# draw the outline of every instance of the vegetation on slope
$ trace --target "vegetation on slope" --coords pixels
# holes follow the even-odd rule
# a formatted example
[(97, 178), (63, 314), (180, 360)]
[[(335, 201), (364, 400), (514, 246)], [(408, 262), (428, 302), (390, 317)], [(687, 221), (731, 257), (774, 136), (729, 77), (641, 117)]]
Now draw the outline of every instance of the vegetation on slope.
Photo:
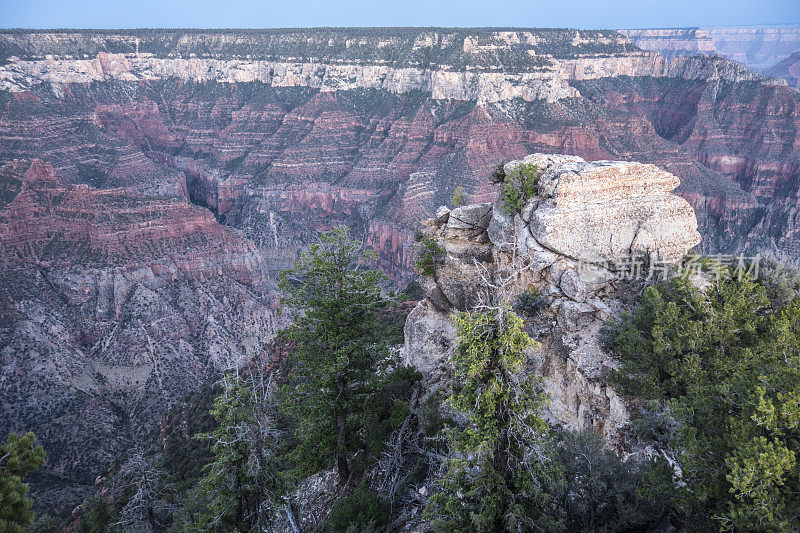
[(0, 531), (11, 533), (22, 533), (33, 520), (34, 514), (31, 509), (33, 502), (27, 495), (29, 486), (21, 481), (30, 473), (35, 471), (44, 463), (45, 453), (42, 447), (35, 444), (35, 437), (32, 432), (22, 436), (12, 433), (7, 436), (6, 443), (0, 446)]
[[(260, 364), (223, 378), (207, 418), (184, 453), (167, 438), (159, 449), (135, 450), (93, 499), (84, 503), (76, 531), (264, 531), (295, 519), (292, 502), (307, 479), (329, 471), (336, 474), (331, 502), (324, 504), (318, 531), (393, 531), (423, 515), (438, 531), (641, 531), (665, 528), (794, 531), (798, 525), (800, 467), (797, 463), (800, 420), (800, 274), (775, 262), (764, 263), (759, 280), (740, 278), (709, 260), (706, 269), (729, 274), (698, 288), (683, 277), (647, 286), (635, 310), (609, 326), (607, 342), (622, 364), (611, 379), (634, 405), (633, 429), (640, 445), (655, 445), (666, 453), (622, 459), (591, 431), (576, 433), (548, 426), (540, 413), (546, 402), (539, 377), (531, 373), (527, 348), (533, 343), (519, 317), (507, 305), (454, 314), (458, 345), (453, 355), (450, 391), (423, 391), (416, 371), (401, 367), (389, 343), (399, 340), (382, 329), (391, 300), (380, 287), (382, 275), (364, 266), (370, 254), (341, 227), (323, 235), (294, 268), (283, 273), (282, 284), (291, 303), (303, 313), (284, 337), (287, 355), (279, 372), (264, 373)], [(531, 292), (517, 308), (533, 307), (538, 295)], [(52, 531), (43, 520), (32, 531)]]
[[(635, 312), (626, 316), (610, 330), (611, 343), (623, 366), (612, 377), (618, 388), (641, 405), (634, 424), (641, 439), (656, 442), (671, 452), (681, 467), (683, 488), (674, 495), (673, 502), (682, 519), (691, 529), (759, 530), (794, 531), (800, 523), (800, 466), (798, 460), (800, 441), (800, 304), (797, 273), (771, 263), (758, 281), (735, 277), (731, 271), (701, 291), (684, 277), (646, 288)], [(708, 267), (719, 271), (720, 266), (708, 261)]]
[[(187, 57), (212, 57), (224, 59), (248, 59), (335, 62), (355, 62), (378, 63), (399, 67), (438, 68), (441, 64), (455, 70), (464, 70), (468, 67), (497, 68), (513, 71), (523, 71), (537, 68), (549, 63), (544, 55), (566, 58), (584, 54), (614, 55), (639, 50), (612, 30), (580, 30), (581, 39), (575, 39), (578, 30), (551, 28), (306, 28), (300, 29), (282, 29), (234, 30), (192, 29), (73, 30), (0, 30), (0, 65), (12, 56), (24, 59), (38, 59), (50, 55), (93, 58), (100, 52), (133, 54), (137, 52), (164, 58)], [(498, 31), (530, 32), (536, 37), (529, 42), (523, 37), (519, 42), (510, 44), (495, 37)]]
[(550, 475), (546, 470), (551, 467), (543, 448), (547, 425), (538, 415), (546, 400), (540, 388), (541, 379), (526, 373), (527, 349), (534, 342), (524, 331), (522, 320), (509, 310), (500, 307), (484, 312), (458, 313), (452, 318), (458, 334), (458, 346), (453, 356), (458, 387), (448, 399), (450, 405), (467, 419), (466, 427), (452, 429), (447, 436), (453, 456), (447, 458), (440, 491), (431, 500), (428, 511), (436, 527), (444, 531), (483, 531), (524, 530), (533, 527), (548, 503), (542, 480)]

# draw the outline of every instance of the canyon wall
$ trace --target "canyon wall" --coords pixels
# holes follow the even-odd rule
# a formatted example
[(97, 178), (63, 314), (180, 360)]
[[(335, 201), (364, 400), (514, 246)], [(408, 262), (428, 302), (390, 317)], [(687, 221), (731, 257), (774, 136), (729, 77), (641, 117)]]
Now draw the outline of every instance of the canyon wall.
[(0, 31), (0, 229), (4, 275), (0, 283), (4, 313), (0, 322), (0, 386), (3, 390), (0, 432), (34, 429), (52, 451), (45, 473), (51, 485), (83, 490), (176, 399), (196, 387), (202, 378), (259, 352), (277, 327), (274, 273), (288, 266), (319, 231), (343, 222), (379, 252), (380, 264), (400, 285), (413, 278), (413, 230), (461, 186), (468, 202), (491, 202), (496, 190), (487, 177), (496, 164), (534, 152), (575, 154), (588, 161), (613, 159), (654, 164), (680, 178), (678, 193), (694, 208), (705, 252), (754, 252), (765, 249), (800, 259), (800, 233), (797, 209), (800, 167), (800, 94), (779, 80), (763, 78), (737, 63), (718, 57), (667, 57), (639, 48), (614, 31), (494, 29), (374, 29), (241, 30), (235, 31), (171, 30), (111, 31)]
[(49, 163), (9, 161), (0, 170), (4, 187), (0, 215), (0, 359), (0, 431), (34, 431), (48, 452), (45, 472), (34, 478), (33, 489), (39, 505), (51, 512), (64, 512), (84, 497), (98, 476), (157, 424), (169, 405), (197, 388), (216, 373), (259, 355), (263, 344), (273, 337), (281, 322), (276, 313), (276, 293), (257, 248), (232, 229), (219, 225), (211, 213), (177, 198), (152, 199), (120, 189), (97, 189), (84, 185), (67, 185), (58, 181)]
[(639, 29), (629, 29), (617, 30), (622, 34), (628, 36), (639, 48), (655, 51), (669, 59), (681, 56), (691, 56), (699, 54), (718, 54), (756, 70), (771, 67), (800, 49), (800, 26), (790, 25), (788, 26), (770, 26), (707, 28)]
[(780, 61), (772, 67), (762, 70), (764, 75), (785, 79), (790, 87), (800, 90), (800, 50), (794, 52), (786, 58)]

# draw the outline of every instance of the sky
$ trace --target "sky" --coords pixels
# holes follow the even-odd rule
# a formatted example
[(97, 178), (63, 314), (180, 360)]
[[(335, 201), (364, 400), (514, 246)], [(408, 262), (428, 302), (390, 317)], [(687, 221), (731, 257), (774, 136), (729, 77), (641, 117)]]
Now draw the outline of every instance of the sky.
[(343, 26), (437, 26), (464, 27), (487, 26), (600, 28), (689, 27), (789, 24), (800, 24), (800, 0), (730, 0), (726, 1), (688, 0), (342, 0), (335, 1), (303, 0), (0, 0), (0, 28), (139, 28), (143, 27), (212, 28), (245, 28)]

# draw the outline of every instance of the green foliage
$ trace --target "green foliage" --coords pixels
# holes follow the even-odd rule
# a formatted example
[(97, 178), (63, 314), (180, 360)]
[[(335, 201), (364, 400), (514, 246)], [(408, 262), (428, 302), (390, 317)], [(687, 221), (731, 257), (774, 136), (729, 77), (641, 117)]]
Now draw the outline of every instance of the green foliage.
[(759, 281), (765, 288), (773, 308), (779, 308), (784, 307), (794, 298), (800, 293), (800, 272), (788, 264), (780, 261), (774, 257), (768, 256), (760, 258), (759, 265)]
[[(437, 65), (448, 65), (448, 70), (463, 71), (477, 67), (490, 67), (507, 72), (529, 72), (532, 66), (548, 66), (551, 58), (571, 58), (597, 54), (612, 55), (629, 51), (630, 45), (621, 44), (613, 33), (607, 30), (581, 30), (581, 40), (575, 40), (575, 30), (560, 28), (530, 30), (536, 35), (535, 43), (481, 51), (468, 51), (463, 42), (468, 38), (477, 42), (480, 48), (496, 44), (495, 28), (343, 28), (287, 29), (249, 30), (195, 29), (69, 30), (49, 30), (59, 33), (58, 38), (46, 44), (43, 39), (28, 39), (16, 36), (21, 30), (3, 30), (5, 34), (16, 37), (0, 40), (0, 65), (12, 55), (25, 59), (37, 59), (46, 54), (95, 57), (101, 52), (133, 54), (136, 50), (162, 58), (197, 56), (274, 61), (289, 57), (309, 61), (315, 58), (351, 63), (386, 64), (393, 67), (432, 68)], [(415, 44), (420, 38), (431, 34), (452, 36), (450, 45), (420, 47)], [(30, 34), (38, 30), (24, 30)], [(387, 40), (393, 43), (386, 47)]]
[(503, 411), (528, 414), (518, 423), (540, 425), (534, 414), (544, 404), (543, 396), (536, 390), (537, 381), (519, 384), (520, 390), (515, 390), (514, 377), (523, 371), (527, 360), (526, 349), (534, 344), (531, 338), (524, 332), (522, 320), (509, 311), (497, 311), (495, 316), (489, 313), (469, 313), (457, 312), (452, 319), (459, 339), (458, 347), (453, 355), (458, 381), (462, 387), (450, 397), (450, 404), (457, 410), (467, 415), (471, 423), (466, 432), (468, 446), (479, 448), (491, 447), (497, 443), (507, 424), (517, 423), (516, 418)]
[(280, 472), (276, 450), (280, 443), (280, 433), (276, 430), (271, 401), (270, 384), (253, 378), (249, 380), (230, 375), (223, 379), (222, 392), (215, 401), (211, 413), (219, 423), (219, 427), (211, 432), (198, 435), (198, 438), (210, 440), (214, 460), (205, 467), (205, 473), (192, 493), (193, 507), (184, 523), (184, 529), (190, 531), (220, 530), (225, 531), (261, 531), (268, 524), (275, 505), (286, 490), (285, 482)]
[(413, 309), (413, 305), (407, 302), (407, 295), (402, 292), (397, 294), (397, 301), (383, 309), (379, 315), (379, 319), (383, 327), (383, 341), (388, 345), (402, 345), (404, 342), (404, 328), (408, 315)]
[(419, 282), (417, 280), (413, 280), (407, 284), (407, 286), (402, 290), (402, 294), (409, 300), (414, 301), (420, 301), (425, 297), (425, 293)]
[(440, 483), (442, 490), (431, 498), (426, 512), (440, 531), (476, 531), (519, 530), (531, 528), (544, 511), (547, 497), (542, 488), (548, 481), (550, 475), (545, 442), (547, 425), (538, 415), (546, 400), (540, 389), (540, 378), (525, 372), (527, 360), (527, 349), (534, 343), (524, 331), (522, 320), (510, 311), (503, 308), (484, 312), (456, 313), (453, 318), (458, 337), (458, 346), (452, 357), (455, 365), (456, 381), (460, 386), (449, 398), (450, 405), (466, 417), (466, 427), (449, 432), (449, 441), (453, 453), (446, 461), (446, 472)]
[(377, 390), (370, 403), (370, 409), (364, 414), (367, 421), (364, 430), (365, 447), (373, 457), (379, 455), (391, 433), (399, 429), (410, 412), (409, 400), (414, 386), (423, 376), (413, 367), (401, 367), (394, 370), (384, 378), (382, 386)]
[(646, 401), (635, 425), (643, 437), (659, 439), (679, 460), (688, 489), (681, 503), (687, 521), (696, 528), (795, 530), (800, 516), (800, 471), (796, 460), (800, 449), (800, 301), (796, 295), (779, 307), (769, 297), (777, 283), (764, 279), (757, 282), (729, 277), (718, 280), (702, 293), (682, 278), (647, 288), (634, 314), (623, 317), (612, 330), (612, 344), (623, 366), (611, 377), (623, 393)]
[(363, 267), (365, 262), (374, 259), (374, 253), (365, 249), (360, 242), (351, 239), (347, 228), (337, 226), (332, 232), (321, 235), (319, 242), (311, 246), (294, 267), (281, 273), (280, 285), (290, 306), (303, 312), (288, 330), (289, 337), (296, 343), (287, 385), (283, 387), (284, 410), (295, 426), (294, 435), (297, 445), (293, 453), (298, 474), (307, 475), (329, 466), (334, 460), (341, 482), (347, 481), (350, 472), (349, 457), (356, 451), (364, 448), (365, 424), (369, 418), (373, 398), (382, 385), (383, 376), (391, 360), (386, 341), (382, 338), (379, 314), (390, 300), (382, 294), (380, 283), (386, 279), (383, 273)]
[(79, 533), (105, 533), (112, 530), (112, 525), (116, 523), (119, 511), (113, 503), (103, 496), (95, 495), (84, 502), (81, 507), (81, 511), (82, 519), (79, 526)]
[(512, 304), (513, 309), (518, 313), (527, 317), (532, 318), (536, 315), (538, 311), (544, 307), (546, 303), (546, 298), (542, 296), (536, 287), (531, 287), (530, 289), (518, 295), (514, 300)]
[(442, 261), (445, 251), (438, 243), (436, 239), (418, 234), (417, 239), (420, 247), (415, 265), (419, 274), (423, 276), (434, 276), (437, 262)]
[(35, 435), (30, 432), (20, 436), (15, 433), (8, 434), (5, 444), (0, 446), (0, 531), (11, 533), (22, 533), (27, 525), (33, 522), (34, 514), (31, 508), (34, 501), (26, 496), (29, 486), (21, 481), (29, 474), (35, 471), (44, 464), (45, 452), (41, 446), (35, 444)]
[(504, 163), (500, 163), (496, 165), (493, 171), (490, 175), (490, 179), (492, 183), (497, 184), (504, 183), (506, 176)]
[(61, 520), (49, 514), (37, 515), (34, 521), (26, 530), (26, 533), (61, 533), (63, 529), (63, 524)]
[(157, 439), (162, 443), (161, 462), (167, 474), (166, 482), (173, 485), (182, 492), (194, 485), (203, 474), (203, 468), (212, 454), (209, 440), (194, 438), (199, 433), (208, 433), (219, 425), (211, 412), (213, 405), (220, 393), (219, 383), (213, 382), (206, 383), (197, 391), (192, 393), (183, 401), (171, 407), (166, 416), (167, 428), (159, 428), (158, 433), (151, 436), (151, 440)]
[(512, 216), (522, 211), (528, 200), (537, 193), (538, 172), (539, 170), (536, 165), (528, 163), (521, 163), (508, 174), (503, 173), (502, 190), (503, 210), (508, 214)]
[(464, 192), (461, 186), (455, 188), (451, 202), (453, 208), (456, 208), (465, 205), (466, 200)]
[(566, 531), (655, 531), (669, 510), (669, 495), (673, 490), (673, 475), (671, 466), (660, 456), (656, 461), (630, 459), (624, 462), (612, 451), (606, 447), (605, 439), (587, 429), (580, 432), (562, 432), (555, 447), (560, 471), (559, 482), (550, 490), (553, 496), (552, 523), (558, 524), (558, 529)]
[(337, 533), (352, 532), (360, 532), (365, 530), (376, 531), (383, 531), (389, 520), (389, 504), (376, 493), (362, 486), (357, 489), (352, 495), (342, 498), (333, 504), (330, 515), (330, 524), (332, 531)]

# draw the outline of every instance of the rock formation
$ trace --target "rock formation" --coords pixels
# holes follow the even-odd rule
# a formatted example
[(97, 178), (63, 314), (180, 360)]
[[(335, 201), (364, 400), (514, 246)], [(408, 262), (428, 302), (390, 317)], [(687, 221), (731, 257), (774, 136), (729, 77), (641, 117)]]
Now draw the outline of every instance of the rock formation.
[(152, 199), (118, 189), (97, 190), (87, 186), (60, 183), (51, 166), (41, 161), (12, 161), (0, 168), (3, 190), (0, 199), (0, 267), (3, 273), (0, 285), (0, 432), (33, 430), (47, 451), (47, 464), (33, 485), (38, 504), (50, 512), (62, 512), (81, 500), (99, 475), (156, 426), (169, 405), (197, 388), (217, 372), (256, 356), (281, 323), (275, 312), (275, 290), (256, 247), (232, 229), (220, 226), (208, 211), (177, 198)]
[(785, 79), (790, 87), (800, 90), (800, 44), (799, 49), (788, 57), (780, 61), (774, 65), (762, 71), (764, 75)]
[(680, 183), (676, 177), (652, 165), (611, 161), (587, 162), (576, 156), (534, 154), (504, 166), (507, 174), (523, 163), (538, 166), (537, 194), (529, 199), (520, 213), (509, 216), (499, 191), (493, 204), (474, 204), (453, 209), (440, 208), (436, 218), (424, 222), (423, 235), (436, 241), (444, 251), (432, 276), (423, 279), (426, 296), (409, 315), (405, 328), (404, 360), (419, 369), (432, 383), (445, 373), (457, 340), (448, 314), (454, 310), (468, 310), (504, 285), (508, 300), (535, 289), (539, 297), (534, 314), (525, 317), (527, 330), (540, 342), (531, 355), (538, 372), (546, 378), (546, 390), (550, 396), (549, 414), (554, 421), (573, 429), (592, 427), (617, 446), (624, 446), (624, 428), (629, 416), (623, 402), (607, 384), (608, 373), (616, 364), (599, 346), (602, 325), (628, 306), (628, 280), (648, 273), (631, 267), (649, 265), (666, 270), (674, 267), (700, 241), (695, 214), (687, 202), (670, 192)]
[(798, 258), (800, 243), (796, 208), (800, 95), (774, 79), (765, 79), (734, 62), (717, 57), (666, 57), (636, 48), (625, 36), (610, 31), (516, 30), (311, 29), (251, 31), (0, 32), (0, 159), (42, 159), (52, 164), (62, 181), (100, 188), (122, 187), (144, 195), (179, 197), (211, 209), (219, 221), (236, 228), (256, 244), (271, 269), (285, 267), (320, 228), (343, 221), (365, 235), (381, 254), (382, 264), (399, 281), (411, 275), (410, 245), (414, 224), (450, 198), (457, 184), (472, 201), (488, 201), (494, 192), (485, 178), (493, 165), (535, 151), (575, 153), (588, 160), (607, 159), (635, 160), (656, 164), (682, 178), (678, 192), (696, 209), (706, 252), (769, 248)]
[(800, 49), (800, 26), (796, 25), (782, 26), (703, 28), (639, 29), (625, 29), (617, 31), (627, 36), (639, 47), (646, 50), (652, 50), (669, 59), (680, 56), (691, 56), (699, 54), (718, 54), (754, 69), (761, 69), (772, 66)]
[[(800, 258), (800, 218), (796, 206), (800, 184), (800, 92), (721, 57), (666, 57), (639, 48), (614, 31), (453, 29), (307, 29), (303, 30), (0, 31), (0, 209), (2, 253), (0, 344), (0, 431), (34, 429), (48, 440), (52, 481), (83, 488), (133, 440), (130, 428), (146, 428), (172, 399), (193, 388), (204, 375), (254, 353), (275, 329), (273, 272), (291, 265), (302, 248), (333, 223), (345, 223), (379, 252), (382, 267), (400, 284), (413, 278), (412, 236), (419, 220), (431, 216), (461, 186), (468, 201), (485, 205), (455, 212), (449, 232), (484, 262), (493, 248), (481, 226), (487, 218), (500, 222), (490, 204), (496, 189), (487, 178), (494, 165), (532, 152), (573, 153), (587, 160), (632, 160), (655, 164), (682, 179), (676, 191), (695, 209), (704, 252), (728, 252), (769, 248)], [(461, 306), (470, 298), (455, 270), (440, 298)], [(559, 221), (561, 191), (543, 202), (541, 225)], [(647, 233), (628, 228), (639, 246), (649, 247)], [(611, 258), (621, 244), (615, 241), (597, 251)], [(561, 246), (554, 232), (540, 246)], [(99, 415), (82, 419), (83, 408)], [(547, 248), (536, 256), (549, 261)]]

